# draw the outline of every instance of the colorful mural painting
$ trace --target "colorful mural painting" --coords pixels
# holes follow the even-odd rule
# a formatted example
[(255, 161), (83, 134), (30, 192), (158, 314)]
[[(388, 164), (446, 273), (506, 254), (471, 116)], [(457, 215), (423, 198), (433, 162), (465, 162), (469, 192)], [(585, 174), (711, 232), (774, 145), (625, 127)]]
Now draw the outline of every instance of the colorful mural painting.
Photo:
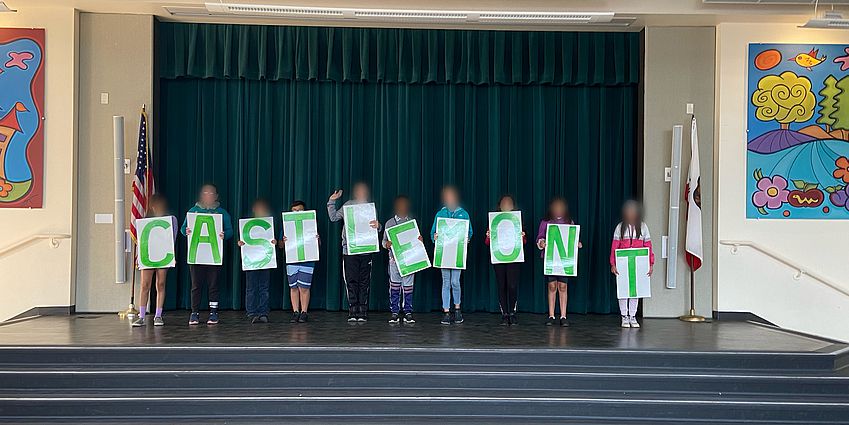
[(849, 45), (749, 44), (747, 130), (747, 218), (772, 219), (849, 219)]
[(43, 203), (44, 107), (44, 66), (45, 34), (43, 29), (0, 29), (0, 208), (41, 208)]

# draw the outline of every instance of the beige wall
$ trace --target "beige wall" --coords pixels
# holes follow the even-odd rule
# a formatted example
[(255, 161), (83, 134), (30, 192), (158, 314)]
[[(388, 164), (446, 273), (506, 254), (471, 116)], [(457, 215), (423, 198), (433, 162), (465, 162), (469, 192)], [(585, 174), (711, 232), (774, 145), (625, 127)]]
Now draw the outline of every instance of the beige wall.
[(690, 117), (686, 112), (686, 103), (693, 103), (698, 122), (703, 221), (702, 225), (705, 253), (703, 266), (696, 274), (696, 312), (709, 317), (712, 313), (713, 281), (712, 223), (714, 202), (713, 191), (714, 89), (715, 70), (714, 65), (715, 27), (650, 27), (645, 30), (644, 125), (644, 200), (646, 212), (645, 219), (653, 238), (656, 261), (651, 281), (652, 297), (644, 301), (644, 315), (651, 317), (676, 317), (685, 313), (689, 307), (689, 270), (684, 260), (684, 247), (686, 202), (682, 194), (680, 202), (677, 284), (675, 289), (666, 289), (667, 259), (661, 258), (662, 236), (668, 234), (670, 184), (664, 181), (665, 170), (671, 163), (672, 125), (683, 125), (681, 186), (683, 190), (689, 168), (690, 152)]
[[(717, 132), (718, 148), (718, 240), (750, 240), (829, 278), (849, 290), (849, 264), (846, 253), (846, 236), (849, 232), (849, 221), (793, 220), (747, 220), (745, 211), (746, 195), (746, 106), (748, 101), (746, 81), (748, 43), (801, 43), (814, 45), (826, 43), (849, 44), (849, 32), (838, 30), (819, 30), (801, 29), (792, 24), (720, 24), (718, 28), (717, 49), (718, 72), (717, 85), (719, 127)], [(806, 277), (797, 281), (793, 279), (795, 270), (748, 248), (741, 248), (735, 256), (728, 246), (719, 246), (717, 258), (717, 307), (719, 311), (749, 311), (783, 327), (849, 341), (849, 298)]]
[[(42, 209), (0, 209), (0, 249), (36, 234), (45, 233), (72, 234), (74, 223), (75, 157), (76, 119), (76, 54), (77, 50), (76, 29), (78, 17), (73, 8), (22, 9), (19, 13), (0, 14), (0, 26), (44, 28), (46, 34), (45, 73), (45, 103), (44, 204)], [(68, 306), (74, 303), (73, 272), (73, 242), (63, 241), (58, 248), (50, 248), (47, 242), (37, 240), (0, 259), (0, 290), (4, 295), (0, 304), (0, 322), (37, 306)]]
[[(127, 307), (130, 293), (129, 275), (132, 269), (128, 255), (127, 270), (128, 281), (124, 284), (115, 284), (114, 233), (113, 224), (95, 224), (94, 217), (97, 213), (113, 214), (114, 208), (113, 173), (113, 115), (125, 116), (125, 157), (130, 159), (134, 173), (140, 110), (144, 103), (148, 111), (149, 131), (152, 135), (153, 61), (153, 18), (148, 15), (130, 15), (81, 13), (79, 25), (79, 155), (77, 185), (78, 234), (86, 236), (77, 240), (76, 309), (82, 312), (114, 312)], [(125, 203), (127, 211), (125, 218), (128, 228), (131, 199), (132, 174), (125, 175)], [(101, 93), (108, 93), (108, 104), (101, 104)]]

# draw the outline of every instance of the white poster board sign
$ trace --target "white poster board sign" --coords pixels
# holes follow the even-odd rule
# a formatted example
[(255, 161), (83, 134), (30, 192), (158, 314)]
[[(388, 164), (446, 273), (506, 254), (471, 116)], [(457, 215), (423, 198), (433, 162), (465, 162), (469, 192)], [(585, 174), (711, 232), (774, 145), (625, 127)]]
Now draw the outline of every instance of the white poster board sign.
[(319, 260), (319, 240), (317, 228), (316, 211), (311, 210), (309, 211), (302, 211), (286, 212), (282, 213), (283, 233), (286, 238), (285, 247), (286, 263), (291, 264)]
[(241, 248), (242, 271), (272, 269), (277, 267), (276, 254), (276, 247), (272, 242), (275, 238), (274, 234), (273, 217), (258, 217), (258, 218), (239, 219), (239, 231), (240, 239), (244, 244)]
[(568, 224), (548, 224), (546, 231), (546, 243), (544, 253), (544, 274), (548, 275), (574, 277), (577, 276), (578, 262), (578, 244), (579, 240), (580, 226)]
[(188, 255), (187, 264), (222, 265), (223, 251), (223, 239), (219, 237), (219, 233), (223, 232), (222, 214), (194, 213), (187, 213), (187, 229), (192, 230), (188, 237)]
[(469, 220), (438, 217), (436, 220), (436, 235), (434, 259), (433, 265), (437, 268), (456, 269), (466, 269), (468, 236), (470, 223)]
[(489, 212), (488, 216), (489, 220), (490, 244), (490, 256), (492, 264), (513, 263), (520, 263), (525, 261), (524, 254), (524, 245), (522, 233), (521, 211), (510, 211), (508, 212)]
[(392, 255), (399, 270), (399, 274), (403, 277), (413, 274), (417, 272), (431, 267), (431, 263), (424, 245), (420, 238), (420, 232), (416, 220), (411, 220), (386, 229), (387, 238), (391, 243), (391, 248), (390, 255)]
[(172, 216), (166, 216), (164, 217), (157, 217), (140, 219), (136, 220), (138, 257), (137, 258), (137, 265), (139, 270), (163, 268), (171, 268), (176, 266), (175, 247), (174, 237), (176, 218)]
[(370, 226), (371, 221), (376, 221), (376, 211), (374, 203), (366, 203), (364, 204), (347, 205), (343, 206), (344, 230), (346, 235), (348, 254), (352, 255), (379, 252), (378, 230)]
[(614, 254), (618, 273), (616, 278), (618, 299), (633, 298), (646, 298), (651, 297), (651, 292), (650, 277), (648, 276), (650, 259), (648, 248), (630, 248), (626, 249), (617, 249)]

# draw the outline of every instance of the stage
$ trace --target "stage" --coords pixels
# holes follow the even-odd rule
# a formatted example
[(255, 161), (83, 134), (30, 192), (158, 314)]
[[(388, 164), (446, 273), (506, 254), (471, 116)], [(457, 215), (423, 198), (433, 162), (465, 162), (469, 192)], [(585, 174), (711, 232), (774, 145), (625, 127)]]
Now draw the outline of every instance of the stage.
[(389, 313), (374, 313), (366, 324), (348, 324), (343, 313), (314, 312), (307, 324), (290, 324), (286, 312), (274, 311), (269, 324), (250, 324), (240, 312), (227, 311), (218, 325), (188, 327), (186, 312), (166, 312), (164, 327), (133, 328), (114, 314), (85, 314), (41, 317), (0, 325), (0, 423), (90, 423), (94, 422), (199, 423), (311, 422), (316, 423), (439, 422), (610, 423), (748, 423), (839, 424), (849, 417), (848, 345), (802, 335), (751, 322), (717, 321), (695, 325), (672, 319), (643, 319), (641, 329), (619, 329), (617, 316), (571, 315), (571, 328), (544, 327), (542, 315), (521, 314), (519, 326), (499, 326), (500, 315), (470, 312), (461, 325), (440, 325), (438, 313), (418, 314), (414, 325), (388, 325)]

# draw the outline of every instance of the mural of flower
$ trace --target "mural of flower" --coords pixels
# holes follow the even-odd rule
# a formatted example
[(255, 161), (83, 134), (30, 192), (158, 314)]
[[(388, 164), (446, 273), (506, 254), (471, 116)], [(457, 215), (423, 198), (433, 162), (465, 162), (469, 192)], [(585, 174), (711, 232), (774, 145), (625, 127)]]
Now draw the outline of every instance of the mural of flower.
[(788, 201), (789, 190), (787, 190), (788, 182), (784, 177), (778, 175), (771, 177), (766, 177), (761, 175), (757, 179), (757, 187), (758, 191), (753, 194), (752, 199), (753, 204), (757, 207), (762, 214), (766, 214), (764, 207), (771, 209), (778, 209)]
[(3, 179), (0, 179), (0, 198), (4, 198), (8, 197), (11, 192), (13, 187), (11, 183), (8, 182)]
[(840, 179), (845, 183), (849, 183), (849, 158), (842, 156), (835, 161), (836, 170), (834, 170), (833, 175), (836, 179)]

